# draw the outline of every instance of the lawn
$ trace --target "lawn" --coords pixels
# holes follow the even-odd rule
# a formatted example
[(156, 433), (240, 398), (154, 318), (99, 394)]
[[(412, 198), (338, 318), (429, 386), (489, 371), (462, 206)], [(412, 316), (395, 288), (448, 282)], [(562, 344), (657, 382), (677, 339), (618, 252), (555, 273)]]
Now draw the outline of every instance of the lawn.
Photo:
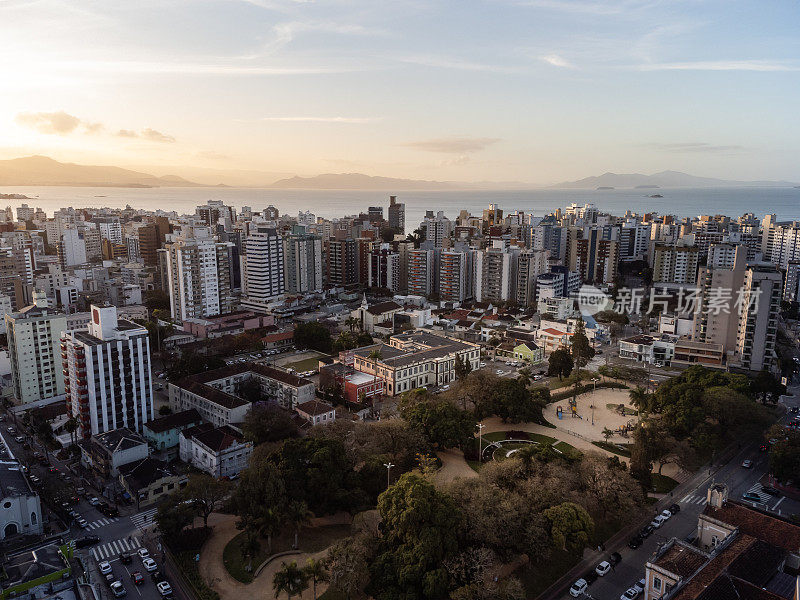
[(562, 441), (560, 441), (553, 445), (553, 449), (554, 448), (560, 451), (567, 456), (574, 456), (576, 457), (581, 455), (581, 453), (578, 449), (571, 445)]
[(327, 355), (321, 354), (320, 355), (304, 359), (296, 362), (287, 363), (283, 366), (286, 368), (291, 368), (299, 372), (315, 370), (319, 367), (319, 360)]
[(656, 493), (667, 493), (673, 490), (679, 484), (676, 480), (669, 477), (654, 472), (651, 477), (653, 490)]
[[(299, 549), (304, 552), (318, 552), (328, 547), (338, 540), (351, 534), (351, 525), (328, 525), (316, 527), (301, 527), (299, 541)], [(223, 552), (223, 562), (229, 574), (240, 582), (249, 583), (253, 581), (253, 573), (247, 571), (248, 559), (241, 555), (241, 545), (245, 538), (244, 531), (229, 541)], [(286, 527), (278, 536), (273, 536), (271, 552), (268, 552), (266, 539), (260, 539), (260, 551), (252, 560), (253, 571), (271, 555), (290, 550), (294, 539), (293, 529)]]
[(609, 442), (603, 441), (593, 441), (592, 444), (600, 448), (618, 455), (625, 457), (631, 457), (630, 444), (617, 444)]

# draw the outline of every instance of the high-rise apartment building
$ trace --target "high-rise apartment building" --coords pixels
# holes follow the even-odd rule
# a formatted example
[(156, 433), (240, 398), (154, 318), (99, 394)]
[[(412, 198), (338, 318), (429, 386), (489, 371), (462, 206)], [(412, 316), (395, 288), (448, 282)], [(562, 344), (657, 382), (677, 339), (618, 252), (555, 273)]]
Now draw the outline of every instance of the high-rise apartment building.
[(367, 276), (367, 285), (370, 287), (385, 288), (395, 292), (399, 291), (399, 254), (395, 251), (390, 249), (387, 244), (382, 244), (380, 248), (371, 252), (369, 256)]
[(783, 299), (787, 301), (796, 301), (800, 300), (800, 260), (798, 261), (789, 261), (786, 266), (785, 273), (785, 277), (783, 295)]
[(269, 304), (286, 291), (283, 241), (275, 228), (259, 226), (255, 232), (251, 232), (244, 242), (245, 253), (241, 258), (241, 268), (243, 280), (243, 294), (242, 305), (253, 310), (266, 310)]
[(222, 201), (216, 200), (209, 200), (206, 204), (196, 207), (196, 215), (215, 233), (218, 224), (223, 224), (226, 231), (236, 220), (236, 214), (234, 208), (225, 205)]
[(62, 268), (83, 264), (87, 263), (87, 255), (86, 242), (84, 238), (84, 230), (72, 227), (64, 230), (57, 248), (59, 260)]
[(434, 217), (432, 210), (428, 212), (419, 227), (425, 232), (425, 240), (433, 242), (434, 247), (440, 248), (443, 244), (443, 240), (449, 237), (453, 230), (453, 222), (445, 216), (443, 211), (438, 211)]
[(449, 250), (443, 250), (440, 255), (439, 268), (439, 290), (440, 300), (444, 302), (463, 302), (471, 297), (469, 283), (471, 279), (471, 259), (468, 267), (468, 257), (471, 258), (471, 254), (463, 251)]
[(146, 328), (118, 317), (116, 308), (92, 306), (88, 331), (69, 331), (60, 336), (60, 353), (65, 373), (65, 389), (69, 413), (78, 420), (79, 436), (85, 438), (124, 427), (141, 433), (143, 425), (154, 418), (149, 338)]
[(694, 284), (697, 279), (697, 272), (699, 261), (699, 249), (693, 246), (685, 246), (661, 244), (655, 244), (653, 250), (653, 280), (656, 284), (661, 283)]
[(302, 226), (295, 226), (290, 234), (284, 238), (284, 254), (286, 291), (292, 293), (301, 293), (317, 291), (321, 291), (323, 287), (322, 272), (322, 242), (320, 236), (306, 233), (306, 228)]
[(388, 210), (388, 226), (393, 229), (400, 234), (405, 234), (405, 204), (397, 202), (396, 196), (390, 196), (390, 202)]
[(14, 391), (14, 396), (18, 402), (23, 404), (54, 397), (64, 393), (64, 379), (62, 369), (62, 361), (58, 346), (61, 334), (67, 327), (66, 316), (48, 307), (48, 302), (44, 292), (34, 291), (34, 304), (16, 312), (5, 316)]
[(489, 301), (508, 301), (512, 295), (512, 283), (516, 276), (516, 257), (505, 246), (503, 240), (495, 240), (492, 247), (484, 249), (476, 254), (475, 269), (475, 299), (480, 302)]
[(435, 292), (438, 286), (437, 257), (437, 252), (433, 249), (429, 247), (408, 251), (407, 278), (407, 288), (409, 294), (426, 297)]
[(123, 238), (122, 227), (118, 216), (109, 216), (107, 217), (97, 217), (93, 219), (93, 222), (97, 224), (102, 239), (108, 240), (113, 243), (119, 244), (123, 244)]
[(800, 260), (800, 222), (778, 223), (774, 214), (766, 215), (762, 223), (762, 240), (761, 249), (764, 261), (769, 261), (785, 269), (789, 261), (795, 261)]
[(783, 280), (782, 273), (772, 264), (756, 264), (748, 266), (744, 277), (737, 332), (736, 349), (737, 357), (742, 367), (752, 371), (773, 370), (777, 367), (775, 350)]
[(216, 242), (210, 235), (206, 228), (195, 228), (189, 230), (180, 238), (158, 251), (162, 257), (162, 267), (168, 285), (172, 318), (180, 322), (188, 318), (200, 318), (232, 312), (233, 300), (231, 291), (229, 243)]
[(326, 285), (333, 287), (348, 287), (359, 284), (358, 249), (356, 240), (349, 238), (339, 239), (331, 238), (326, 241)]
[(519, 252), (517, 259), (517, 263), (515, 287), (515, 299), (518, 305), (523, 306), (529, 306), (535, 304), (536, 300), (536, 288), (538, 276), (548, 271), (549, 266), (548, 263), (549, 253), (545, 250), (538, 250), (526, 249)]
[(569, 261), (567, 265), (571, 271), (576, 271), (580, 274), (583, 281), (587, 283), (604, 284), (613, 282), (616, 276), (619, 259), (619, 241), (604, 238), (602, 229), (597, 227), (591, 227), (582, 231), (578, 228), (570, 227), (568, 231), (569, 253), (568, 251)]

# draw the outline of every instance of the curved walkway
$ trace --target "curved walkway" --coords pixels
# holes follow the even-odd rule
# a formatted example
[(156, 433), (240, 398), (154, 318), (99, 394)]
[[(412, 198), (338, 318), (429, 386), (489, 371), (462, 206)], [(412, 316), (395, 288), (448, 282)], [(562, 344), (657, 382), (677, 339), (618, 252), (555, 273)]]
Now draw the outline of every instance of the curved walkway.
[[(207, 584), (219, 593), (222, 600), (251, 600), (255, 598), (275, 598), (272, 583), (274, 575), (281, 567), (283, 562), (295, 561), (301, 566), (310, 558), (320, 559), (327, 554), (327, 549), (314, 553), (301, 553), (272, 561), (249, 585), (232, 578), (223, 565), (223, 551), (228, 542), (240, 532), (235, 526), (237, 516), (213, 513), (209, 519), (209, 525), (213, 527), (213, 533), (204, 546), (199, 560), (199, 570)], [(312, 585), (300, 596), (300, 600), (312, 600), (313, 596)], [(317, 596), (321, 595), (327, 588), (327, 584), (317, 583)]]
[(463, 452), (457, 449), (450, 449), (438, 451), (437, 455), (442, 462), (442, 467), (436, 472), (435, 479), (437, 483), (445, 483), (453, 480), (459, 477), (477, 477), (478, 473), (469, 466), (464, 457)]

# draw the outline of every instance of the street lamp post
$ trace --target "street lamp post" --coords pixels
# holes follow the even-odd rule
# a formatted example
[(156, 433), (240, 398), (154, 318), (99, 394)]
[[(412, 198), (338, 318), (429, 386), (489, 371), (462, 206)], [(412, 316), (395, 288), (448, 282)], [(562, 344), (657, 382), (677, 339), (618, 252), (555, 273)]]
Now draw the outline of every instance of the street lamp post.
[(388, 463), (384, 463), (384, 465), (387, 469), (387, 489), (389, 488), (390, 484), (390, 471), (393, 466), (395, 466), (393, 463), (389, 462)]
[(479, 430), (479, 463), (482, 462), (482, 430), (484, 429), (485, 425), (482, 423), (478, 423), (477, 426)]

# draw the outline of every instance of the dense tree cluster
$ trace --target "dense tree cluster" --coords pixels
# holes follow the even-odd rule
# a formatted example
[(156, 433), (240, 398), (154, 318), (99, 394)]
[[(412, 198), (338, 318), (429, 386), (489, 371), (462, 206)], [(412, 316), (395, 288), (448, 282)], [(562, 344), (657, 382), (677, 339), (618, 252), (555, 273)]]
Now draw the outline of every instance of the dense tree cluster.
[(331, 353), (333, 346), (332, 338), (329, 330), (323, 325), (317, 322), (300, 323), (295, 327), (294, 334), (294, 342), (297, 347), (303, 349), (310, 349), (325, 353)]

